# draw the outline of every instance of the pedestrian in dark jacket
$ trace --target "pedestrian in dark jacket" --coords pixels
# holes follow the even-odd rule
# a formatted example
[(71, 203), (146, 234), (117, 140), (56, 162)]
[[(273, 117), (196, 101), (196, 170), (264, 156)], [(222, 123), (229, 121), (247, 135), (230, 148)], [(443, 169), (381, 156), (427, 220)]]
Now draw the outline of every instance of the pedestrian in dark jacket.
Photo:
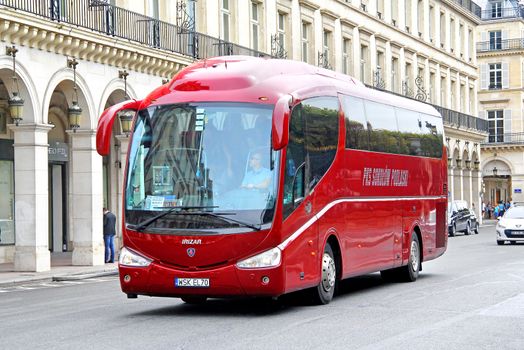
[(116, 216), (106, 208), (103, 208), (103, 233), (105, 249), (105, 263), (114, 263), (115, 250), (114, 249), (114, 237), (116, 233)]

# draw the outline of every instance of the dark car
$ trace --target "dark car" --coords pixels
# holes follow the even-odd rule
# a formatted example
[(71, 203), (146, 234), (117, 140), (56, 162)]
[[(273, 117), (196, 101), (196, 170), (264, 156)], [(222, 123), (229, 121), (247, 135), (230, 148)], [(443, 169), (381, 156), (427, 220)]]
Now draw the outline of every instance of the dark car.
[(467, 236), (472, 232), (478, 233), (478, 221), (473, 211), (469, 209), (466, 201), (461, 200), (457, 200), (448, 204), (448, 234), (450, 237), (454, 236), (458, 232), (464, 232)]

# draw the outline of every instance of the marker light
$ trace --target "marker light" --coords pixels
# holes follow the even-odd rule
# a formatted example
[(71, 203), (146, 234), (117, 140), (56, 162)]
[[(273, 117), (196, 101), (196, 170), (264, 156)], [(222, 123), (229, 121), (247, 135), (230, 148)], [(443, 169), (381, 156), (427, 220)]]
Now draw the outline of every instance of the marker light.
[(150, 265), (152, 261), (153, 260), (151, 260), (140, 255), (124, 247), (120, 250), (119, 263), (120, 265), (136, 267), (146, 267)]
[(240, 261), (236, 264), (238, 268), (244, 269), (263, 268), (274, 267), (279, 265), (281, 260), (281, 251), (278, 247), (274, 248), (244, 260)]

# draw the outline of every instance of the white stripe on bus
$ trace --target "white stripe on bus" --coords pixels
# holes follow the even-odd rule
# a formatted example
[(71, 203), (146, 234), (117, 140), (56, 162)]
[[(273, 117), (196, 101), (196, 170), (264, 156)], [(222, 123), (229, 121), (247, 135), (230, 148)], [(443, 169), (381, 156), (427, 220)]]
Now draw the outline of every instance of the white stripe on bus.
[(341, 203), (354, 202), (383, 202), (398, 201), (421, 200), (430, 200), (447, 199), (447, 196), (424, 196), (420, 197), (370, 197), (348, 198), (336, 200), (328, 204), (321, 210), (310, 219), (289, 237), (285, 241), (278, 245), (278, 249), (284, 250), (287, 246), (301, 235), (301, 234), (318, 220), (329, 210), (334, 206)]

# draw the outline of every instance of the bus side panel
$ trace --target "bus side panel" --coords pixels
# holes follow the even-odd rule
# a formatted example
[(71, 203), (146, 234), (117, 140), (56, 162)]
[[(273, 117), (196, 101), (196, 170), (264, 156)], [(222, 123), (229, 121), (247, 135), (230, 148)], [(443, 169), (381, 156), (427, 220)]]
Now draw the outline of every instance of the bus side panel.
[(285, 247), (283, 255), (283, 261), (285, 280), (285, 289), (286, 293), (316, 285), (320, 282), (320, 262), (321, 257), (318, 238), (318, 223), (310, 220), (314, 217), (315, 211), (307, 212), (305, 208), (307, 203), (311, 203), (312, 198), (308, 195), (304, 200), (285, 221), (283, 227), (283, 237), (289, 237), (297, 231), (304, 230), (297, 239), (292, 240), (289, 245)]

